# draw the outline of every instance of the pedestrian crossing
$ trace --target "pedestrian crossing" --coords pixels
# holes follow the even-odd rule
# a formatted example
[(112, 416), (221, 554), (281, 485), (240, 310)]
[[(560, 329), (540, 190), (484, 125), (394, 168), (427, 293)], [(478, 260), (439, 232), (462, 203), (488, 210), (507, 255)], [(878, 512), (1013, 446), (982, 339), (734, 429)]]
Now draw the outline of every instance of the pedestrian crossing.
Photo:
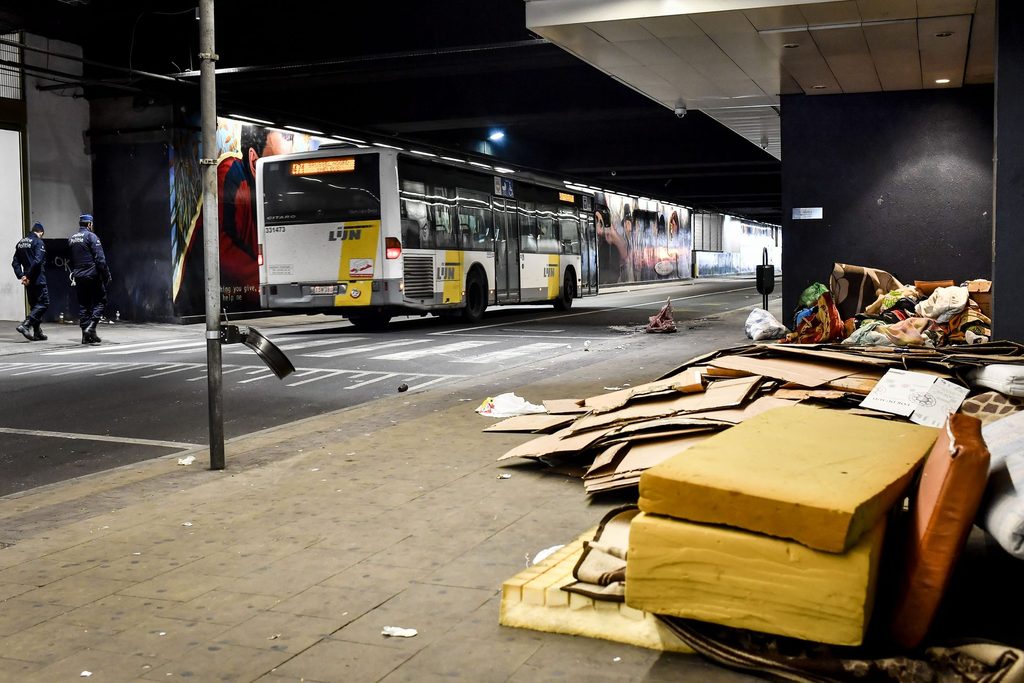
[[(486, 365), (518, 359), (541, 358), (560, 350), (570, 350), (572, 346), (564, 342), (538, 342), (521, 345), (511, 345), (515, 341), (503, 338), (451, 341), (451, 337), (427, 337), (412, 339), (390, 338), (373, 342), (362, 336), (343, 336), (304, 338), (290, 335), (271, 339), (292, 359), (333, 359), (359, 356), (367, 360), (397, 362), (414, 362), (418, 365), (433, 360), (462, 364)], [(127, 357), (148, 354), (164, 356), (185, 356), (192, 354), (201, 357), (205, 354), (205, 341), (188, 341), (175, 339), (103, 346), (55, 350), (40, 355), (47, 356), (77, 356), (91, 354), (97, 357)], [(243, 346), (226, 346), (223, 351), (223, 356), (253, 356), (253, 351)], [(497, 344), (507, 348), (494, 349)]]
[[(430, 335), (414, 338), (289, 333), (269, 337), (293, 362), (297, 370), (279, 383), (287, 388), (329, 383), (344, 390), (356, 390), (384, 383), (406, 384), (411, 391), (469, 376), (458, 368), (491, 366), (498, 367), (508, 363), (550, 358), (573, 348), (569, 343), (553, 341), (517, 344), (518, 340), (503, 336), (457, 340), (448, 335)], [(30, 362), (0, 362), (0, 378), (28, 376), (66, 378), (81, 376), (133, 378), (146, 381), (177, 380), (190, 383), (206, 381), (205, 340), (191, 337), (57, 349), (40, 354)], [(268, 381), (278, 382), (274, 374), (255, 359), (254, 351), (241, 345), (223, 346), (223, 374), (225, 386), (258, 387)]]

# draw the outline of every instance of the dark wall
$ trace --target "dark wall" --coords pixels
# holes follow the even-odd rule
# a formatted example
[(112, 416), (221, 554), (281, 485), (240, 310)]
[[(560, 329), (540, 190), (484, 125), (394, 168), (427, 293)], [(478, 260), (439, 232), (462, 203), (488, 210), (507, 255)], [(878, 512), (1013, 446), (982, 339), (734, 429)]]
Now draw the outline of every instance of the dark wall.
[[(792, 95), (782, 97), (782, 163), (783, 253), (786, 271), (783, 287), (784, 311), (791, 312), (802, 289), (814, 281), (827, 282), (834, 262), (882, 268), (906, 283), (919, 280), (990, 278), (992, 261), (993, 117), (993, 88), (980, 86), (959, 89), (821, 96)], [(823, 207), (822, 220), (792, 220), (793, 207)]]
[(170, 205), (168, 144), (161, 134), (127, 134), (103, 136), (92, 141), (95, 230), (103, 245), (114, 279), (108, 291), (107, 316), (113, 318), (119, 310), (122, 321), (175, 321), (171, 303)]

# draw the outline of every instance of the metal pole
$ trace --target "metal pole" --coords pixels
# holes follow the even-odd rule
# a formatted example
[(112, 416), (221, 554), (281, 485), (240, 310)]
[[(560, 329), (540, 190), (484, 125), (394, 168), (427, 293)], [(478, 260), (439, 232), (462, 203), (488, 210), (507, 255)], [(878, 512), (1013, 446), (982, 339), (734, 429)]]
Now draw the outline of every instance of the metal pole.
[(222, 365), (220, 333), (221, 301), (219, 246), (219, 224), (216, 146), (216, 101), (215, 64), (218, 58), (215, 51), (214, 0), (200, 0), (200, 76), (202, 143), (200, 163), (203, 167), (203, 220), (206, 316), (206, 331), (210, 457), (210, 470), (220, 470), (225, 468), (222, 393)]

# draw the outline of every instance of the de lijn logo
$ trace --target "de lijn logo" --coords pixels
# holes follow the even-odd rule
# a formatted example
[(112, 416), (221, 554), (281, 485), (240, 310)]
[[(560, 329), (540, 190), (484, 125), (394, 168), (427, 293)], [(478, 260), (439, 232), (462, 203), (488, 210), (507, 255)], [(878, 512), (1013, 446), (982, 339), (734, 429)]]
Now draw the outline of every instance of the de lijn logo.
[(329, 241), (336, 241), (357, 240), (361, 238), (361, 229), (355, 229), (337, 228), (329, 231)]

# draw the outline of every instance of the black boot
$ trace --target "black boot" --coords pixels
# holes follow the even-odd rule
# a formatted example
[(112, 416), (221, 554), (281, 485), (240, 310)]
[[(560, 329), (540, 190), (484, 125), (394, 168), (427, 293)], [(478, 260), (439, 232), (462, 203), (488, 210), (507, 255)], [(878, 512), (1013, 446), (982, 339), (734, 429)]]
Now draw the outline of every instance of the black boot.
[(21, 334), (29, 341), (34, 341), (34, 336), (31, 325), (33, 324), (30, 318), (26, 318), (16, 329)]
[(97, 322), (92, 320), (86, 328), (84, 334), (88, 341), (87, 343), (93, 343), (98, 344), (102, 341), (96, 333)]
[(42, 331), (40, 323), (33, 322), (32, 327), (34, 335), (33, 336), (33, 340), (40, 341), (44, 341), (48, 339), (48, 338)]

